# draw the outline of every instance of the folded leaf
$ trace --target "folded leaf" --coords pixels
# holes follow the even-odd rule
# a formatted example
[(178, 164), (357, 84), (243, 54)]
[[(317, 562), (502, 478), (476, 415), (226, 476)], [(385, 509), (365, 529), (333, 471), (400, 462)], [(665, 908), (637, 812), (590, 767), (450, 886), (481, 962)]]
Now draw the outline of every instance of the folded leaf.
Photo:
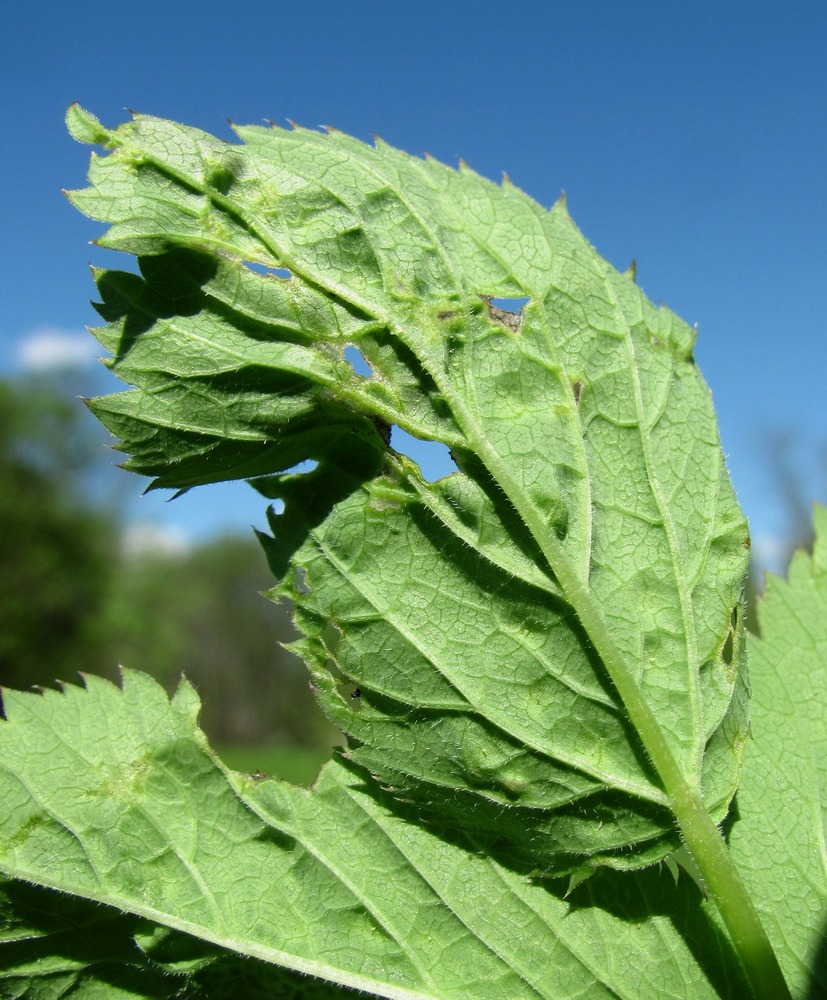
[[(100, 311), (109, 324), (98, 333), (116, 372), (136, 389), (92, 405), (131, 456), (127, 466), (178, 489), (225, 478), (249, 478), (285, 509), (270, 516), (269, 558), (280, 583), (274, 593), (292, 598), (304, 639), (296, 646), (309, 663), (324, 709), (350, 736), (350, 756), (436, 825), (462, 827), (506, 863), (553, 874), (647, 865), (679, 846), (675, 815), (700, 799), (715, 821), (723, 818), (736, 787), (747, 721), (740, 599), (749, 537), (724, 468), (710, 397), (692, 358), (693, 331), (603, 261), (578, 233), (561, 203), (548, 213), (507, 182), (498, 188), (474, 174), (332, 133), (239, 127), (241, 146), (143, 115), (111, 132), (76, 108), (68, 121), (78, 139), (105, 144), (109, 155), (92, 159), (90, 188), (70, 195), (80, 209), (110, 226), (100, 245), (138, 254), (141, 275), (99, 272)], [(458, 471), (432, 484), (387, 441), (390, 425), (451, 448)], [(519, 316), (496, 307), (498, 296), (528, 299)], [(351, 367), (345, 350), (356, 347), (371, 369), (368, 377)], [(290, 471), (306, 459), (318, 463), (310, 473)]]

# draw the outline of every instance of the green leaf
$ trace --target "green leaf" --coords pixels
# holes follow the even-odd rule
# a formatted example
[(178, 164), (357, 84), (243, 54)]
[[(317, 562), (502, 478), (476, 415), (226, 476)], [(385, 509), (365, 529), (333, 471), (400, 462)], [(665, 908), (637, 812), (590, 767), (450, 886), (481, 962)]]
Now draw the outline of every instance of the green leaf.
[[(487, 848), (538, 871), (582, 873), (601, 865), (633, 869), (676, 849), (675, 802), (701, 799), (715, 821), (723, 818), (736, 785), (747, 721), (740, 602), (748, 535), (724, 468), (711, 401), (691, 355), (694, 335), (676, 316), (647, 302), (631, 280), (603, 262), (573, 226), (562, 203), (547, 213), (508, 183), (494, 187), (463, 166), (458, 172), (378, 144), (374, 150), (338, 133), (241, 127), (239, 147), (173, 123), (139, 116), (105, 137), (109, 156), (92, 159), (91, 188), (71, 195), (79, 209), (111, 224), (100, 244), (138, 254), (141, 276), (107, 272), (97, 275), (107, 327), (98, 332), (117, 374), (138, 388), (92, 405), (131, 456), (127, 466), (179, 489), (222, 478), (252, 478), (286, 509), (271, 516), (270, 560), (306, 637), (301, 644), (327, 712), (352, 738), (351, 756), (438, 821), (472, 827)], [(458, 472), (432, 485), (386, 443), (388, 424), (451, 447)], [(530, 301), (518, 317), (492, 306), (496, 296), (525, 296)], [(354, 345), (371, 366), (371, 377), (358, 376), (344, 355)], [(289, 470), (309, 458), (319, 467), (301, 476)]]
[(285, 998), (345, 998), (355, 996), (349, 989), (228, 951), (115, 908), (21, 882), (0, 880), (0, 996), (44, 1000), (72, 996), (85, 1000), (134, 997), (176, 1000), (204, 996), (214, 1000)]
[(730, 848), (765, 919), (766, 927), (793, 993), (810, 999), (827, 994), (827, 733), (825, 722), (825, 693), (827, 689), (827, 507), (816, 507), (814, 521), (816, 538), (813, 556), (800, 552), (793, 558), (786, 581), (771, 576), (758, 610), (762, 638), (750, 642), (750, 663), (754, 695), (751, 726), (752, 738), (745, 751), (744, 772), (737, 798), (740, 819), (732, 828)]
[[(345, 761), (330, 762), (311, 792), (271, 779), (224, 772), (195, 723), (197, 699), (186, 681), (170, 703), (154, 680), (125, 670), (123, 692), (107, 681), (89, 676), (85, 688), (70, 686), (41, 694), (6, 692), (7, 722), (0, 727), (0, 797), (0, 868), (17, 880), (9, 885), (0, 956), (3, 984), (49, 997), (73, 986), (80, 996), (172, 996), (187, 985), (210, 996), (333, 996), (331, 981), (387, 997), (550, 998), (642, 996), (742, 997), (747, 989), (726, 939), (704, 913), (700, 893), (686, 876), (676, 886), (666, 869), (631, 874), (603, 872), (566, 896), (566, 882), (534, 883), (452, 837), (440, 836)], [(222, 948), (263, 961), (240, 964)], [(63, 892), (107, 905), (89, 906)], [(292, 980), (291, 969), (317, 978)], [(60, 893), (27, 886), (32, 881)]]
[[(157, 927), (117, 930), (137, 946), (136, 976), (221, 974), (229, 951), (326, 982), (392, 997), (746, 995), (778, 999), (788, 994), (758, 915), (717, 829), (736, 790), (747, 727), (747, 684), (740, 600), (749, 538), (725, 471), (711, 400), (692, 358), (693, 332), (600, 258), (576, 230), (562, 203), (547, 212), (513, 187), (333, 133), (243, 127), (237, 146), (181, 125), (141, 116), (111, 132), (76, 107), (68, 115), (72, 134), (109, 150), (91, 161), (90, 188), (70, 195), (79, 209), (110, 225), (100, 244), (138, 255), (139, 273), (97, 272), (109, 365), (134, 389), (90, 404), (131, 456), (126, 466), (178, 490), (229, 478), (248, 479), (273, 501), (267, 549), (280, 596), (293, 600), (304, 655), (324, 709), (349, 735), (347, 755), (327, 765), (313, 791), (227, 773), (195, 727), (197, 701), (186, 683), (171, 702), (142, 675), (127, 674), (123, 694), (104, 682), (42, 696), (10, 694), (0, 735), (0, 792), (10, 808), (0, 820), (0, 869), (12, 878), (105, 903)], [(449, 447), (458, 471), (433, 484), (393, 447), (393, 427)], [(707, 907), (693, 881), (648, 866), (671, 857), (681, 842), (717, 909)], [(527, 299), (519, 315), (502, 310), (497, 300)], [(348, 360), (354, 347), (371, 368), (365, 377)], [(83, 967), (91, 990), (100, 982), (94, 961)], [(187, 934), (218, 950), (188, 951)]]

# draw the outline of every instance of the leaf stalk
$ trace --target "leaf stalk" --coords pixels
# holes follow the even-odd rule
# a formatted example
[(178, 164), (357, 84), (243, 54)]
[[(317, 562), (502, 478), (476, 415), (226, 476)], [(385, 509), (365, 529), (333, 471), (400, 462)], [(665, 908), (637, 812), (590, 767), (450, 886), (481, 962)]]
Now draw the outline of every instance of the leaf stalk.
[(543, 517), (512, 478), (504, 461), (480, 434), (475, 443), (479, 453), (530, 529), (613, 682), (645, 749), (661, 780), (682, 837), (727, 928), (735, 950), (752, 987), (756, 1000), (792, 1000), (776, 956), (753, 902), (730, 855), (720, 831), (704, 805), (700, 789), (688, 783), (654, 715), (585, 583), (579, 578), (559, 541), (547, 528)]

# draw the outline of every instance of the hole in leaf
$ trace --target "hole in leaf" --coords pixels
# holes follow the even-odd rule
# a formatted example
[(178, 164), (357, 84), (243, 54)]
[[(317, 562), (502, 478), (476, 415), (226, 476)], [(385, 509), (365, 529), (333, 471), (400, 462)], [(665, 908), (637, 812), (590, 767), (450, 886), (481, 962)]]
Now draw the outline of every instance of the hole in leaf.
[(489, 299), (491, 306), (504, 312), (519, 314), (530, 301), (530, 297), (508, 298), (497, 298), (493, 297)]
[(359, 349), (352, 345), (348, 345), (345, 349), (344, 354), (345, 360), (349, 363), (356, 374), (362, 376), (370, 378), (373, 374), (373, 371), (369, 363), (368, 363)]
[(394, 424), (392, 428), (391, 444), (395, 451), (411, 459), (419, 466), (423, 479), (429, 482), (433, 482), (457, 471), (457, 466), (451, 457), (449, 448), (442, 443), (422, 440), (416, 438)]
[(490, 320), (516, 333), (520, 328), (523, 321), (523, 309), (530, 300), (528, 297), (514, 298), (496, 298), (484, 296), (487, 306)]
[(295, 570), (294, 583), (297, 591), (301, 594), (308, 594), (312, 591), (307, 581), (307, 574), (306, 569), (302, 566), (297, 566)]
[(242, 265), (249, 270), (257, 274), (265, 276), (273, 276), (285, 280), (291, 279), (292, 275), (290, 270), (286, 268), (273, 268), (256, 261), (243, 260)]

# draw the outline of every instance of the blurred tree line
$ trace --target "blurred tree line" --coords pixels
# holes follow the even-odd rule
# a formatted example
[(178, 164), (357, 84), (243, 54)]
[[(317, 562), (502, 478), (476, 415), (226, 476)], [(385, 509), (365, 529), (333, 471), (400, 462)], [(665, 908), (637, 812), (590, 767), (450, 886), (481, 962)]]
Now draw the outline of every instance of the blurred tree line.
[(137, 553), (126, 550), (115, 481), (127, 484), (128, 476), (111, 472), (111, 453), (102, 448), (100, 430), (80, 402), (53, 379), (0, 381), (0, 685), (18, 688), (51, 685), (55, 679), (76, 683), (78, 673), (96, 673), (116, 680), (118, 663), (150, 673), (172, 692), (183, 672), (198, 690), (203, 703), (201, 724), (214, 745), (286, 745), (327, 748), (342, 740), (326, 721), (311, 694), (305, 665), (279, 645), (295, 637), (287, 609), (260, 596), (273, 582), (260, 547), (254, 537), (221, 537), (177, 553), (148, 548)]

